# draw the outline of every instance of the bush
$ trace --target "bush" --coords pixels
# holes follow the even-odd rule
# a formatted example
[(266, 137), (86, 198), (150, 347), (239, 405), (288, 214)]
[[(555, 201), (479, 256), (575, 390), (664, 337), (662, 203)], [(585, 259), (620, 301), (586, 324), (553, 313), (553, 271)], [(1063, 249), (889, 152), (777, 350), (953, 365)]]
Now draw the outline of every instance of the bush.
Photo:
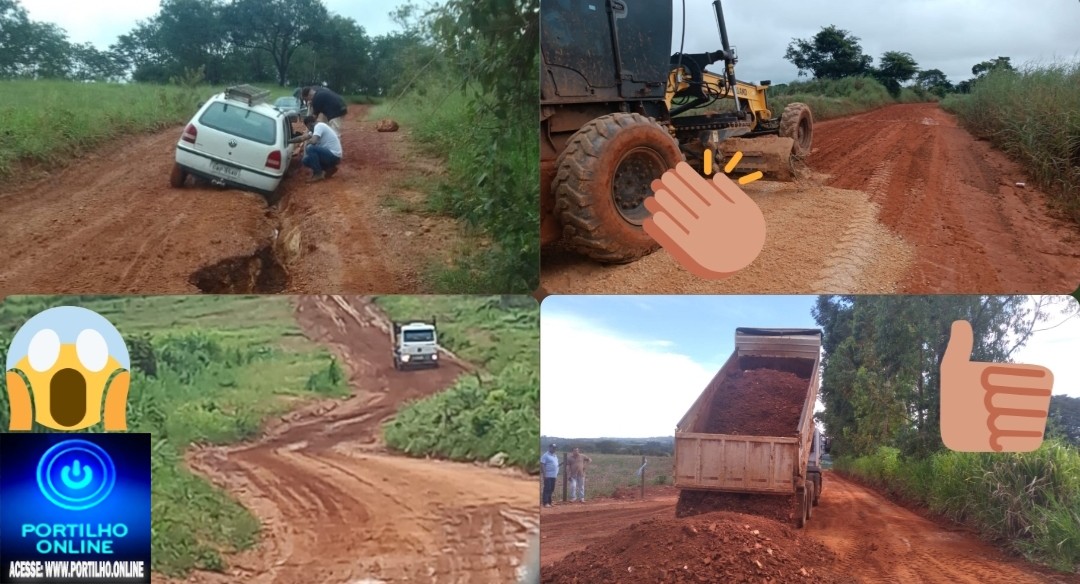
[(956, 114), (963, 125), (976, 136), (987, 139), (995, 146), (1023, 165), (1036, 183), (1047, 189), (1055, 205), (1074, 221), (1080, 222), (1080, 62), (1028, 68), (1018, 71), (996, 69), (973, 83), (970, 94), (949, 96), (941, 103), (945, 109)]
[(906, 103), (924, 101), (933, 101), (937, 98), (921, 89), (903, 88), (899, 98), (893, 98), (882, 83), (871, 77), (848, 77), (840, 79), (818, 79), (774, 86), (769, 94), (770, 109), (777, 113), (782, 112), (784, 107), (791, 102), (801, 102), (809, 105), (816, 121), (853, 115), (898, 102)]
[(837, 471), (854, 476), (889, 493), (924, 504), (932, 511), (956, 521), (972, 525), (988, 536), (1008, 541), (1009, 546), (1031, 559), (1067, 572), (1080, 568), (1080, 451), (1056, 440), (1048, 440), (1035, 452), (1006, 454), (966, 453), (943, 451), (922, 459), (903, 459), (896, 448), (882, 447), (873, 455), (856, 458), (841, 457), (833, 464)]

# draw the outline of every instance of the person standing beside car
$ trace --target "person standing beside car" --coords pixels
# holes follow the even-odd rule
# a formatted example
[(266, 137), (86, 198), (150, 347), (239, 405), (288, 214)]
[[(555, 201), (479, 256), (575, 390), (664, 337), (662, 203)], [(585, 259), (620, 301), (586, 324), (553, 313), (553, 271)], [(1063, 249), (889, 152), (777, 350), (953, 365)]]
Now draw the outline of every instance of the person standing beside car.
[(304, 123), (308, 128), (308, 132), (291, 140), (292, 143), (305, 142), (302, 164), (307, 167), (312, 169), (312, 175), (308, 182), (314, 182), (331, 177), (336, 173), (343, 156), (343, 151), (339, 137), (332, 127), (325, 123), (316, 121), (314, 116), (310, 115), (304, 118)]
[(326, 87), (306, 87), (302, 93), (302, 99), (309, 103), (308, 114), (316, 117), (318, 121), (324, 122), (332, 128), (339, 137), (342, 132), (342, 126), (343, 120), (347, 113), (347, 104), (343, 98)]

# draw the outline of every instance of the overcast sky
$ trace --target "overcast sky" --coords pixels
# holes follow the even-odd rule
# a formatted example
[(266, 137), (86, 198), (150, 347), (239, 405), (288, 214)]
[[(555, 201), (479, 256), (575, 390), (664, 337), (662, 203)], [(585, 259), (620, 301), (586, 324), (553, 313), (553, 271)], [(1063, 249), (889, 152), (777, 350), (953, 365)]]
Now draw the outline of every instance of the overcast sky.
[[(736, 326), (799, 328), (819, 328), (809, 312), (817, 297), (811, 296), (550, 296), (543, 301), (541, 316), (541, 435), (571, 438), (672, 436), (675, 426), (733, 350)], [(1054, 393), (1080, 397), (1080, 365), (1075, 356), (1080, 333), (1080, 316), (1062, 317), (1055, 313), (1014, 357), (1014, 362), (1047, 366), (1054, 374)]]
[[(797, 79), (797, 69), (782, 57), (792, 38), (810, 38), (824, 26), (835, 25), (859, 37), (864, 51), (878, 62), (883, 52), (893, 50), (911, 53), (922, 69), (941, 69), (954, 82), (970, 78), (973, 64), (999, 56), (1009, 56), (1016, 65), (1031, 61), (1073, 60), (1080, 54), (1080, 2), (1072, 0), (892, 0), (885, 2), (858, 0), (728, 0), (722, 4), (730, 40), (738, 53), (737, 77), (746, 81), (769, 79), (775, 84)], [(685, 0), (687, 11), (685, 52), (704, 52), (722, 48), (710, 0)], [(673, 53), (678, 51), (682, 26), (682, 1), (674, 0)]]
[[(31, 20), (55, 23), (67, 31), (70, 40), (76, 43), (90, 42), (100, 49), (106, 49), (121, 35), (130, 32), (139, 20), (150, 18), (159, 11), (159, 0), (84, 0), (80, 2), (72, 0), (17, 0), (27, 11)], [(352, 18), (363, 27), (369, 36), (380, 36), (398, 28), (388, 15), (399, 5), (408, 3), (400, 0), (322, 0), (330, 12)], [(416, 4), (423, 7), (431, 4), (431, 0), (415, 0)]]

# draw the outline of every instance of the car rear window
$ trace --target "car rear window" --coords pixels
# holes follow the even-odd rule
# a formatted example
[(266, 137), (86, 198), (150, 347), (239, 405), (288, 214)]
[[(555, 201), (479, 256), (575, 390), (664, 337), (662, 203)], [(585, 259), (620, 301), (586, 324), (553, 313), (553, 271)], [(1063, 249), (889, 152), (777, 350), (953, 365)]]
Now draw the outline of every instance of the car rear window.
[(269, 145), (274, 145), (276, 141), (276, 123), (274, 119), (237, 105), (224, 102), (214, 102), (205, 111), (200, 118), (200, 123), (208, 127), (259, 143)]

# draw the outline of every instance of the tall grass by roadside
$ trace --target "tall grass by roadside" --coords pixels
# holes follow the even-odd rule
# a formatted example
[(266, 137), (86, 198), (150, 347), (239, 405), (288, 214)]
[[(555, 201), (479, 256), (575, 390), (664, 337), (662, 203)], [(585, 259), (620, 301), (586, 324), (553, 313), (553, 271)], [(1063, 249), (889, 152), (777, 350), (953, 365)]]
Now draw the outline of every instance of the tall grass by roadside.
[(794, 82), (772, 88), (768, 93), (770, 109), (778, 114), (791, 102), (801, 102), (809, 105), (816, 121), (820, 121), (857, 114), (891, 104), (933, 101), (937, 98), (930, 94), (914, 88), (903, 88), (899, 98), (892, 97), (884, 85), (872, 77), (849, 77), (841, 79), (825, 79)]
[[(409, 131), (421, 154), (445, 161), (447, 173), (441, 181), (428, 185), (428, 211), (448, 215), (462, 220), (471, 232), (467, 248), (461, 250), (454, 266), (434, 266), (429, 270), (435, 291), (441, 293), (490, 293), (494, 291), (532, 292), (539, 273), (538, 237), (539, 213), (538, 202), (539, 150), (535, 122), (527, 127), (506, 126), (498, 128), (478, 115), (465, 92), (449, 89), (444, 92), (415, 91), (377, 106), (369, 116), (373, 119), (391, 117)], [(456, 83), (447, 81), (436, 85), (453, 87)], [(495, 153), (496, 165), (488, 164)]]
[(58, 165), (85, 154), (109, 140), (155, 130), (186, 121), (209, 91), (201, 92), (177, 86), (160, 86), (132, 84), (86, 83), (60, 81), (0, 81), (0, 181), (17, 174), (20, 163)]
[[(189, 296), (156, 297), (7, 297), (0, 306), (0, 347), (5, 355), (14, 331), (30, 317), (45, 308), (62, 305), (84, 306), (103, 315), (116, 325), (128, 345), (132, 360), (132, 380), (128, 410), (129, 431), (152, 433), (152, 570), (179, 577), (194, 568), (215, 570), (223, 567), (221, 553), (249, 547), (256, 541), (260, 527), (257, 519), (223, 492), (186, 469), (182, 453), (193, 444), (224, 444), (254, 437), (265, 420), (286, 410), (289, 399), (318, 395), (343, 395), (347, 393), (340, 367), (324, 349), (307, 340), (295, 324), (288, 299), (275, 297)], [(0, 377), (0, 428), (7, 428), (9, 411), (5, 381)]]
[(483, 368), (478, 374), (462, 376), (451, 388), (427, 398), (407, 404), (384, 427), (384, 439), (390, 447), (414, 456), (433, 456), (461, 461), (485, 461), (499, 453), (507, 454), (506, 464), (533, 471), (539, 467), (536, 446), (539, 439), (539, 305), (530, 297), (416, 297), (388, 296), (376, 300), (393, 319), (428, 318), (436, 315), (441, 344), (464, 360)]
[(1049, 440), (1034, 452), (1015, 454), (939, 452), (925, 459), (903, 459), (896, 448), (882, 447), (873, 455), (857, 458), (838, 458), (833, 465), (837, 471), (854, 476), (882, 490), (928, 507), (930, 511), (956, 521), (974, 526), (989, 537), (999, 540), (1032, 560), (1066, 572), (1080, 570), (1080, 451), (1056, 440)]
[(1035, 181), (1052, 195), (1058, 207), (1074, 220), (1080, 223), (1080, 61), (1035, 67), (1031, 66), (1015, 72), (996, 70), (974, 83), (970, 95), (949, 95), (941, 104), (945, 109), (956, 114), (963, 125), (976, 136), (987, 139), (995, 146), (1023, 165)]

